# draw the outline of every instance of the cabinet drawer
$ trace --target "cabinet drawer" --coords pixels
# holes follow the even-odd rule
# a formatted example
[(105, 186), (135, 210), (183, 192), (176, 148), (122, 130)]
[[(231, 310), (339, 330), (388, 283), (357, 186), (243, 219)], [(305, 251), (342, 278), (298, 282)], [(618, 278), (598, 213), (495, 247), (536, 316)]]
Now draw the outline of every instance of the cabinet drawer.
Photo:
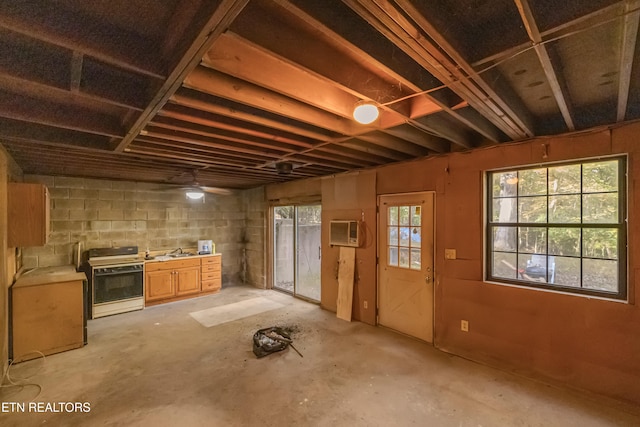
[(202, 271), (203, 273), (208, 272), (220, 272), (221, 270), (221, 265), (219, 264), (210, 264), (206, 265), (203, 265), (202, 267)]
[(202, 264), (220, 264), (221, 262), (221, 256), (209, 256), (201, 258)]
[(166, 270), (171, 270), (189, 267), (196, 267), (200, 265), (200, 260), (196, 258), (192, 259), (184, 259), (168, 261), (164, 261), (148, 262), (144, 265), (147, 272), (153, 271)]
[(212, 280), (216, 279), (220, 280), (221, 276), (220, 272), (204, 272), (204, 270), (201, 274), (202, 281)]
[(219, 290), (221, 287), (221, 279), (216, 279), (218, 280), (210, 280), (202, 281), (202, 292), (206, 292), (215, 291)]

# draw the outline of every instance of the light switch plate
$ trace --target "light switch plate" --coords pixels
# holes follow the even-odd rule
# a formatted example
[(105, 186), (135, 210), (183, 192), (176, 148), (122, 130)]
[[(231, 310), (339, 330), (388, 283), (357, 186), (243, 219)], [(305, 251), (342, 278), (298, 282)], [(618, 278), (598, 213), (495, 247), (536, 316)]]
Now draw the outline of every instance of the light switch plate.
[(456, 249), (445, 249), (445, 259), (449, 259), (451, 260), (456, 259)]

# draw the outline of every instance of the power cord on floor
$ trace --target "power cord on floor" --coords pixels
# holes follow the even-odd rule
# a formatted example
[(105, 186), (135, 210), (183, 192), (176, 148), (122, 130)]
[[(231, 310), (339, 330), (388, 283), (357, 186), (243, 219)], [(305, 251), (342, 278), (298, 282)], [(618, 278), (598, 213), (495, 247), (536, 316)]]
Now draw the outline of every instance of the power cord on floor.
[(9, 360), (0, 383), (0, 388), (6, 388), (19, 387), (23, 388), (31, 386), (37, 388), (38, 390), (37, 394), (29, 401), (31, 402), (38, 398), (42, 391), (42, 385), (28, 381), (41, 370), (45, 363), (46, 357), (43, 353), (37, 350), (33, 350), (20, 356), (23, 357), (27, 355), (36, 353), (40, 355), (42, 360), (42, 364), (38, 370), (29, 376), (21, 378), (12, 378), (10, 374), (11, 369), (16, 359)]

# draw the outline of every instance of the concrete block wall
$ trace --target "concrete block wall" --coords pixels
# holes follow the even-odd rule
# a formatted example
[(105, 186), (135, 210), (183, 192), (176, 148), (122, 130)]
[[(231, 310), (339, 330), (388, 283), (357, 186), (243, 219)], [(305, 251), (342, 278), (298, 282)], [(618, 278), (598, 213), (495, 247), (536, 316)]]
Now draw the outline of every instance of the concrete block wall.
[(205, 195), (205, 202), (188, 200), (180, 191), (158, 191), (158, 185), (132, 182), (35, 175), (25, 175), (24, 182), (36, 182), (45, 184), (49, 189), (51, 196), (51, 233), (47, 246), (23, 248), (23, 264), (28, 268), (70, 264), (74, 262), (73, 252), (76, 244), (81, 241), (84, 250), (92, 248), (137, 245), (142, 252), (148, 247), (151, 251), (184, 248), (196, 248), (198, 239), (212, 239), (216, 245), (216, 251), (223, 254), (223, 285), (241, 282), (244, 251), (243, 237), (246, 223), (244, 197), (242, 192), (231, 196)]
[(266, 269), (267, 249), (266, 245), (267, 235), (267, 206), (264, 186), (254, 189), (243, 191), (243, 202), (246, 220), (245, 225), (244, 237), (245, 245), (245, 266), (244, 273), (245, 283), (261, 288), (266, 288)]

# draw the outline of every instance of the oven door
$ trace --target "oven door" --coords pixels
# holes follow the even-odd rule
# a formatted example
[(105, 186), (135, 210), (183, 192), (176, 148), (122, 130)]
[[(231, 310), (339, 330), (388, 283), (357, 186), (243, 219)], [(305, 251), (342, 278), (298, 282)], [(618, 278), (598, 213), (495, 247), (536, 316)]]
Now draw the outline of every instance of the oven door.
[(133, 269), (129, 266), (127, 267), (115, 267), (94, 269), (93, 278), (93, 305), (135, 298), (143, 298), (143, 275), (142, 266), (137, 269)]

